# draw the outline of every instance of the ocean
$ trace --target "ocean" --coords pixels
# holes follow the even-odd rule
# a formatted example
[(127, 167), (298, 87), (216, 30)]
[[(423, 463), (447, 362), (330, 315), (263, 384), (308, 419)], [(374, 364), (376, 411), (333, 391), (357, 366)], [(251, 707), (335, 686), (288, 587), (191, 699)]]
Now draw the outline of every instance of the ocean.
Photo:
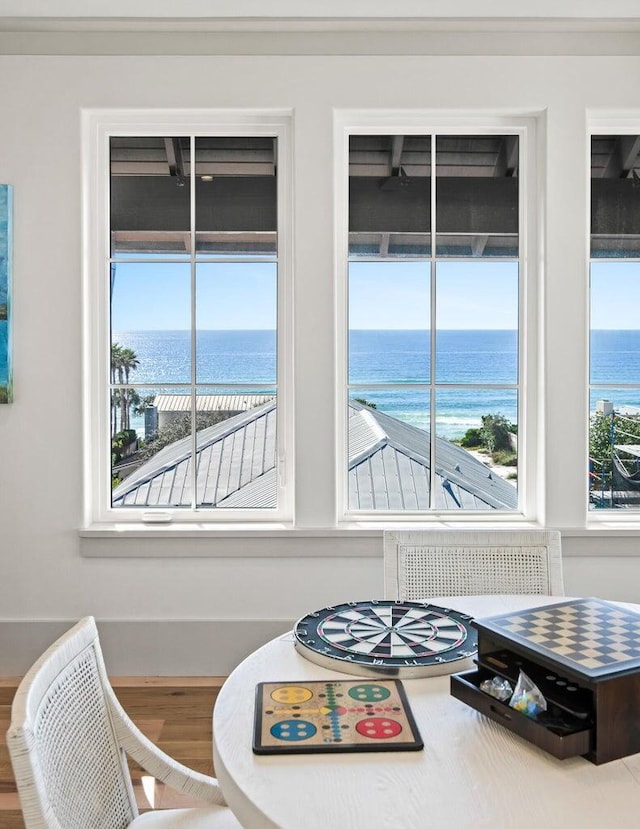
[[(352, 391), (350, 396), (374, 403), (382, 411), (422, 428), (429, 427), (428, 390), (407, 388), (379, 389), (367, 384), (384, 383), (412, 384), (428, 382), (430, 346), (428, 331), (382, 331), (356, 330), (349, 333), (349, 382), (367, 386)], [(202, 331), (197, 335), (197, 382), (208, 384), (210, 393), (223, 390), (224, 384), (237, 382), (276, 383), (275, 334), (272, 330), (253, 331)], [(517, 375), (516, 333), (512, 331), (446, 331), (439, 334), (438, 347), (444, 356), (437, 364), (438, 378), (450, 382), (490, 382), (515, 383)], [(157, 384), (159, 390), (166, 384), (189, 381), (189, 333), (182, 331), (133, 331), (116, 333), (114, 340), (136, 352), (141, 364), (130, 376), (132, 382)], [(468, 428), (479, 425), (482, 414), (499, 412), (515, 423), (517, 407), (516, 394), (513, 390), (446, 390), (438, 394), (437, 432), (445, 437), (461, 437)], [(139, 417), (132, 426), (140, 430), (142, 421)]]
[[(351, 391), (353, 396), (374, 403), (383, 411), (422, 428), (430, 428), (428, 391), (401, 387), (413, 383), (428, 382), (430, 368), (430, 345), (428, 331), (354, 330), (349, 334), (349, 378), (351, 383), (363, 384), (364, 388)], [(199, 331), (197, 343), (197, 380), (210, 386), (209, 392), (214, 393), (226, 383), (276, 383), (275, 332), (266, 330), (248, 331)], [(439, 332), (437, 343), (436, 381), (446, 383), (517, 383), (517, 340), (515, 331), (495, 330), (446, 331)], [(129, 376), (132, 383), (153, 383), (160, 390), (173, 383), (190, 382), (190, 334), (185, 331), (130, 331), (114, 333), (114, 341), (135, 351), (140, 364)], [(517, 399), (515, 390), (484, 390), (442, 389), (437, 394), (436, 427), (438, 434), (448, 438), (460, 438), (468, 428), (479, 426), (482, 414), (501, 414), (514, 423), (517, 418)], [(591, 332), (591, 383), (640, 383), (640, 330), (610, 331)], [(640, 389), (591, 390), (590, 408), (593, 412), (597, 399), (610, 399), (616, 407), (640, 407)], [(0, 384), (6, 383), (6, 341), (0, 326)], [(400, 389), (375, 389), (373, 383), (399, 383)], [(134, 417), (133, 427), (143, 433), (142, 417)]]
[[(427, 390), (401, 387), (428, 381), (430, 369), (430, 344), (428, 331), (352, 330), (349, 336), (349, 380), (365, 387), (351, 391), (351, 396), (375, 403), (380, 410), (422, 428), (429, 428), (429, 399)], [(515, 384), (517, 380), (517, 339), (515, 331), (497, 330), (439, 331), (436, 347), (436, 381), (440, 383), (498, 383)], [(266, 330), (252, 331), (200, 331), (197, 342), (197, 382), (208, 384), (208, 393), (221, 392), (225, 383), (276, 383), (275, 332)], [(189, 382), (190, 337), (186, 331), (131, 331), (114, 334), (114, 340), (136, 352), (141, 365), (130, 376), (131, 383), (155, 383), (159, 390), (171, 383)], [(473, 390), (465, 389), (443, 389), (438, 391), (436, 402), (436, 428), (438, 434), (449, 439), (461, 437), (469, 428), (479, 426), (483, 414), (502, 414), (514, 424), (517, 420), (517, 392), (512, 389)], [(640, 330), (634, 331), (593, 331), (592, 337), (591, 383), (640, 383)], [(591, 410), (595, 409), (596, 400), (607, 398), (617, 406), (640, 406), (640, 389), (591, 390)], [(399, 383), (400, 389), (376, 389), (374, 383)], [(133, 427), (142, 431), (142, 418), (134, 418)]]

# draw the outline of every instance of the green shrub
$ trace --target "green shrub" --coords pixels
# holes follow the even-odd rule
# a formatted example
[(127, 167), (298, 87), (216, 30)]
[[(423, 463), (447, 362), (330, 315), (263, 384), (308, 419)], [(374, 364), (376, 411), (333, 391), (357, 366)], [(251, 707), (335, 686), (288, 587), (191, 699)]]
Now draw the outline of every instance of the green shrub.
[(117, 433), (112, 440), (112, 463), (116, 463), (122, 460), (125, 448), (134, 443), (137, 439), (137, 434), (135, 430), (131, 429), (125, 429)]
[(492, 452), (491, 456), (494, 463), (501, 466), (517, 466), (517, 454), (511, 450), (499, 450)]
[(371, 402), (364, 398), (354, 398), (355, 401), (372, 409), (377, 409), (377, 404)]
[(480, 432), (483, 445), (492, 453), (498, 450), (505, 450), (512, 451), (510, 437), (512, 425), (502, 414), (489, 414), (481, 417), (482, 424)]
[[(191, 435), (191, 413), (187, 412), (175, 417), (150, 440), (141, 447), (139, 454), (140, 460), (147, 460), (152, 457), (163, 448), (175, 442)], [(214, 412), (196, 412), (196, 432), (216, 424), (228, 418), (226, 414), (218, 411)]]
[(464, 436), (458, 441), (459, 445), (466, 448), (472, 448), (481, 446), (482, 444), (481, 430), (478, 428), (471, 428), (466, 431)]

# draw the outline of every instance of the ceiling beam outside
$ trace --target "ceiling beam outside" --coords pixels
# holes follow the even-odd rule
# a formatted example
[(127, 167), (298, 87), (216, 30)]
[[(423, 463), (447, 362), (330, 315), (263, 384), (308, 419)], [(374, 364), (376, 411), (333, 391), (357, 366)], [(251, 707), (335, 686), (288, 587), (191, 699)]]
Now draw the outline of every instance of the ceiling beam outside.
[(389, 175), (393, 175), (395, 171), (400, 169), (404, 142), (404, 136), (398, 135), (394, 135), (392, 138), (391, 152), (390, 157), (390, 168)]
[(640, 152), (640, 135), (636, 136), (629, 136), (625, 135), (620, 137), (621, 176), (627, 178), (632, 177), (632, 169), (637, 166), (638, 156)]
[(165, 138), (164, 141), (170, 175), (176, 178), (178, 186), (183, 186), (185, 182), (184, 162), (179, 138), (173, 138)]
[[(203, 162), (199, 160), (197, 166), (197, 175), (244, 176), (274, 176), (274, 165), (273, 161), (253, 163), (235, 162)], [(115, 176), (159, 176), (168, 175), (168, 167), (167, 160), (161, 161), (137, 162), (117, 161), (111, 162), (111, 174)], [(183, 174), (189, 177), (191, 170), (191, 165), (186, 163), (183, 168)]]
[(487, 244), (489, 237), (488, 235), (478, 235), (474, 236), (471, 242), (472, 255), (475, 257), (481, 257), (483, 254)]
[(493, 173), (494, 177), (513, 177), (517, 175), (518, 167), (518, 148), (519, 144), (517, 135), (503, 135), (501, 143), (496, 158)]

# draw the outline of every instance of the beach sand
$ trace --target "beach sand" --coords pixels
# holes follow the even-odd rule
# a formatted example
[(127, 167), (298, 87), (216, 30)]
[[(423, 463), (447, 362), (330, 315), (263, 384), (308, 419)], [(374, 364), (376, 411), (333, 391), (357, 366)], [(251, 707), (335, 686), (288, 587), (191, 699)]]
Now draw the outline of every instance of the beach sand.
[(501, 466), (493, 463), (490, 455), (482, 451), (474, 449), (466, 449), (467, 452), (472, 455), (498, 476), (506, 480), (514, 486), (517, 486), (517, 479), (510, 479), (507, 477), (517, 471), (517, 467), (511, 466)]

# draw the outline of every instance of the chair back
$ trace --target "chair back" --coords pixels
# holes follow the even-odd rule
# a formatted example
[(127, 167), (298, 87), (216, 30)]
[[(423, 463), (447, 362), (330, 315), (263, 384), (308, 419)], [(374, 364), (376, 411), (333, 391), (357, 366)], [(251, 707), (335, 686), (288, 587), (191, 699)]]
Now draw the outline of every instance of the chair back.
[(126, 760), (118, 745), (104, 691), (106, 676), (95, 623), (91, 616), (82, 620), (52, 645), (30, 669), (20, 684), (13, 702), (7, 742), (27, 829), (125, 829), (138, 814)]
[(560, 535), (558, 531), (538, 530), (516, 531), (443, 530), (423, 530), (419, 531), (384, 531), (384, 562), (385, 598), (420, 601), (440, 596), (488, 594), (521, 594), (564, 595)]

